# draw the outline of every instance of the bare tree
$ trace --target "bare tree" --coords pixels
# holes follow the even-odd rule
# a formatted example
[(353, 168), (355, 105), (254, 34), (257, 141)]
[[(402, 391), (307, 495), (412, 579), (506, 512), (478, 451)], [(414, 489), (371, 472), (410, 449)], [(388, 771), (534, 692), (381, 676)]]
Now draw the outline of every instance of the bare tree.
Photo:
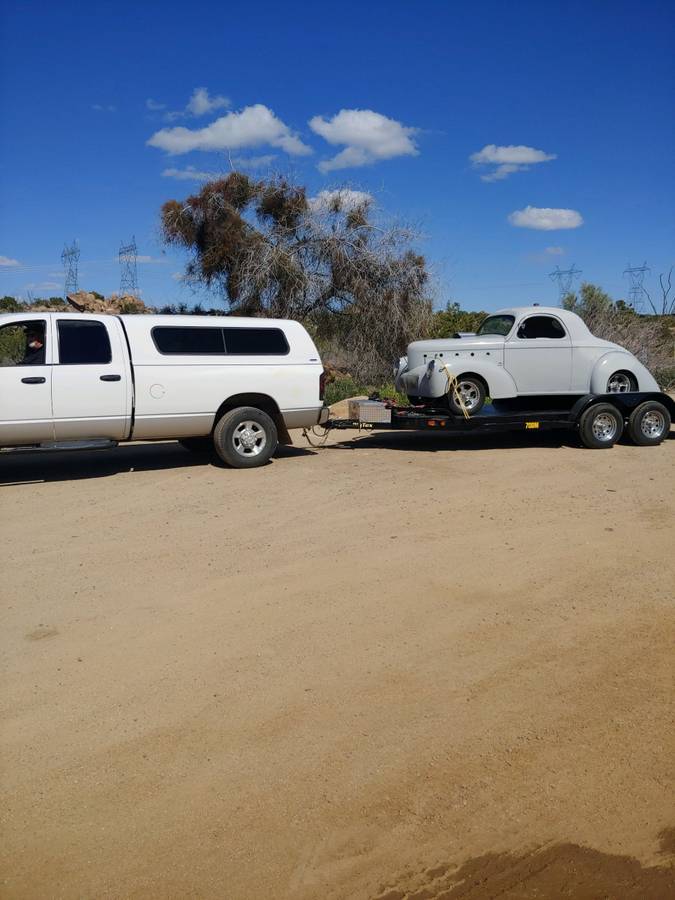
[(643, 291), (646, 296), (654, 314), (657, 315), (675, 315), (675, 293), (671, 298), (673, 266), (671, 266), (667, 274), (663, 273), (659, 274), (659, 281), (661, 296), (659, 300), (655, 303), (646, 288), (643, 287)]
[(186, 268), (186, 281), (217, 289), (231, 310), (240, 314), (286, 317), (304, 320), (321, 338), (339, 338), (345, 351), (353, 355), (359, 378), (389, 372), (392, 358), (402, 351), (408, 341), (426, 331), (432, 310), (428, 295), (429, 281), (425, 258), (412, 249), (416, 236), (412, 230), (381, 221), (375, 214), (373, 201), (369, 194), (348, 189), (325, 191), (309, 199), (305, 189), (282, 178), (254, 180), (239, 172), (234, 172), (207, 185), (183, 202), (171, 200), (162, 207), (162, 224), (165, 241), (187, 249), (192, 254)]

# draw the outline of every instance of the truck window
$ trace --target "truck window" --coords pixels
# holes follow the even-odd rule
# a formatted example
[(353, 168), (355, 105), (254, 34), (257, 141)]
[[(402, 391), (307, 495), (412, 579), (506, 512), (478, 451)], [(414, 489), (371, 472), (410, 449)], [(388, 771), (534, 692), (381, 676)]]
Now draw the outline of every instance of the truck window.
[(9, 367), (25, 365), (44, 365), (45, 361), (46, 333), (46, 322), (42, 320), (30, 320), (23, 322), (13, 322), (0, 327), (0, 367)]
[(238, 355), (285, 355), (289, 353), (289, 346), (285, 334), (281, 329), (275, 328), (240, 327), (227, 327), (223, 329), (227, 353)]
[(289, 353), (289, 346), (283, 331), (277, 328), (253, 327), (202, 327), (158, 326), (152, 329), (152, 337), (157, 350), (164, 355), (285, 355)]
[(223, 355), (225, 351), (222, 328), (216, 327), (197, 327), (160, 326), (152, 328), (152, 338), (157, 349), (161, 354), (170, 355)]
[(112, 354), (107, 328), (103, 323), (92, 321), (77, 321), (74, 317), (73, 320), (58, 320), (59, 364), (66, 365), (104, 364), (111, 362)]

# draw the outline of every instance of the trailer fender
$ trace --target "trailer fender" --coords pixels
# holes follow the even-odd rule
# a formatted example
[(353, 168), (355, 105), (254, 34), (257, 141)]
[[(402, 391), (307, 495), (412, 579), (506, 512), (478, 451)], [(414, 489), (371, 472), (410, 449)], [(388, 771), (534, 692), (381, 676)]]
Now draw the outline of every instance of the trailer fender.
[(636, 379), (638, 392), (659, 392), (659, 386), (649, 371), (630, 353), (619, 351), (610, 351), (598, 360), (594, 365), (591, 376), (590, 391), (595, 394), (602, 394), (606, 393), (609, 378), (615, 373), (620, 371), (627, 372)]

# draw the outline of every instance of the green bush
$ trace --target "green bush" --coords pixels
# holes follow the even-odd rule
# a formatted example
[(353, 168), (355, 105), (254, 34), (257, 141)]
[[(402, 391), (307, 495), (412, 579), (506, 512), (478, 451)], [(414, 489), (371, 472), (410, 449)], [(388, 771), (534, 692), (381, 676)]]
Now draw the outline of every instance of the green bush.
[(325, 400), (326, 405), (332, 405), (342, 400), (356, 396), (367, 396), (377, 391), (382, 399), (392, 400), (399, 404), (407, 404), (407, 396), (396, 391), (393, 383), (386, 383), (378, 385), (365, 385), (357, 382), (351, 375), (338, 378), (326, 385)]

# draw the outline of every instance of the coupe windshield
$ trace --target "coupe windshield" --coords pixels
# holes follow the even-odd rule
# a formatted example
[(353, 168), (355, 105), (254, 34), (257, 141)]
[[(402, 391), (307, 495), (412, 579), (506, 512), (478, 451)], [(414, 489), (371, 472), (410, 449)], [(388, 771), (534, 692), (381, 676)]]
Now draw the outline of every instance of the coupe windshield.
[(510, 331), (514, 322), (514, 316), (508, 315), (495, 315), (487, 317), (476, 331), (477, 335), (493, 335), (506, 336)]

